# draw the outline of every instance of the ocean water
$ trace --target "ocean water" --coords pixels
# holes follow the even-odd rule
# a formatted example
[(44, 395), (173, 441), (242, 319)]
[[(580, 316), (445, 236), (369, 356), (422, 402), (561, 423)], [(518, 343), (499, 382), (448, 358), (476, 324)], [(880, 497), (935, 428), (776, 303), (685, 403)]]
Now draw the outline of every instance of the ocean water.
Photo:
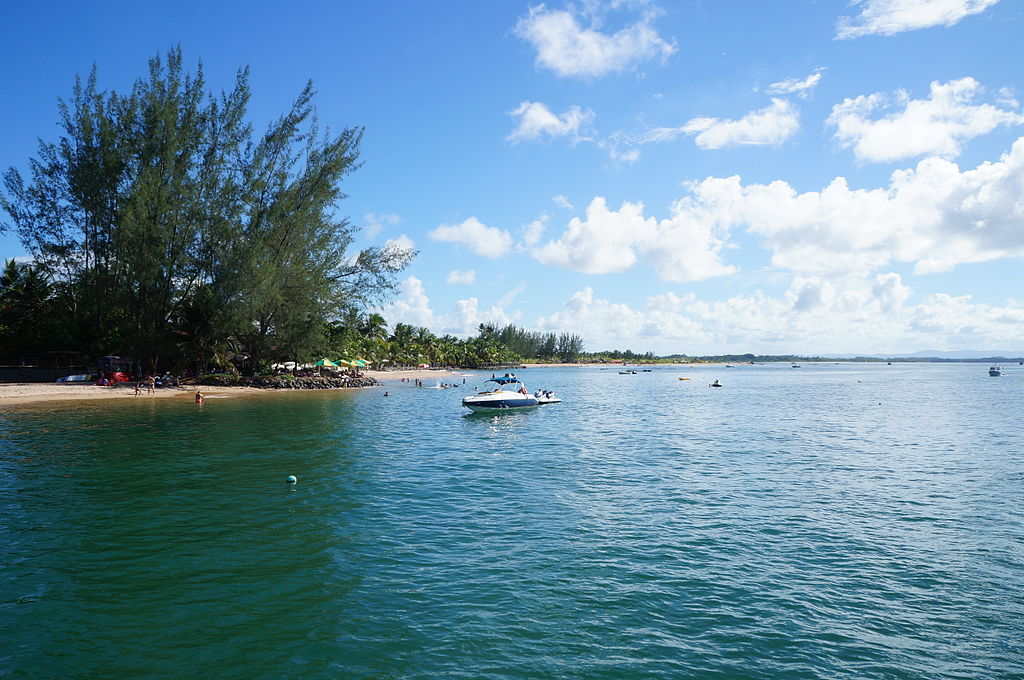
[[(1024, 366), (989, 379), (985, 365), (802, 365), (671, 367), (624, 377), (614, 369), (526, 369), (527, 387), (554, 389), (565, 403), (501, 416), (468, 415), (459, 402), (466, 389), (424, 389), (398, 382), (381, 389), (207, 400), (205, 405), (143, 399), (8, 409), (0, 413), (0, 678), (449, 678), (484, 679), (787, 678), (1024, 678), (1024, 442), (1021, 419)], [(477, 372), (467, 376), (467, 387), (483, 385)]]

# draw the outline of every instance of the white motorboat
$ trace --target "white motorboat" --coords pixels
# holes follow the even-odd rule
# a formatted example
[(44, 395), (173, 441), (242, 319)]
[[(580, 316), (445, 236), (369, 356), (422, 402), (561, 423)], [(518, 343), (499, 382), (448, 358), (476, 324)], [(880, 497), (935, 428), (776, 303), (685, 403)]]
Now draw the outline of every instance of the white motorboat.
[(555, 396), (553, 392), (549, 390), (537, 390), (534, 395), (540, 405), (557, 403), (561, 403), (562, 399)]
[(512, 373), (506, 373), (504, 376), (490, 379), (485, 382), (496, 382), (496, 389), (489, 391), (485, 391), (465, 397), (461, 403), (475, 413), (493, 413), (514, 410), (532, 408), (539, 405), (539, 400), (528, 392), (524, 384)]
[(998, 377), (1002, 375), (1002, 370), (1000, 366), (991, 366), (989, 370), (989, 376), (994, 377)]

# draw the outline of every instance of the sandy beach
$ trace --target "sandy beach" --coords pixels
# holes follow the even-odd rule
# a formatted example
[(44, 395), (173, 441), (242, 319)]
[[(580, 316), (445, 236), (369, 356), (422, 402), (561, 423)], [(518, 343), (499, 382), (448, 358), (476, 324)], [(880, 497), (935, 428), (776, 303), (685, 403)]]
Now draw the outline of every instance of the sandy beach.
[[(192, 399), (197, 389), (193, 386), (178, 388), (160, 388), (149, 394), (144, 387), (140, 396), (136, 397), (133, 386), (127, 383), (114, 387), (97, 386), (90, 383), (0, 383), (0, 407), (65, 401), (131, 399)], [(384, 384), (400, 381), (405, 378), (428, 380), (436, 379), (442, 381), (464, 373), (447, 370), (412, 369), (388, 371), (363, 371), (364, 376), (372, 377)], [(272, 390), (249, 387), (231, 387), (201, 386), (201, 390), (207, 397), (231, 397), (303, 392), (308, 390)]]

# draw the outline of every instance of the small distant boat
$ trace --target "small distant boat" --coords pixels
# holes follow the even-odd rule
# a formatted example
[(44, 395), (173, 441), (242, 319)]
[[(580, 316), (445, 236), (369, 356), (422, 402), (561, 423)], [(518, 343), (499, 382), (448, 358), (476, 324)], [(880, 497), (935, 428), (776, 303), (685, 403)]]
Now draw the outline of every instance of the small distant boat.
[(506, 373), (503, 377), (488, 379), (486, 382), (493, 382), (497, 384), (496, 390), (481, 392), (475, 395), (471, 395), (463, 398), (462, 404), (475, 413), (490, 413), (531, 408), (538, 406), (539, 402), (537, 398), (529, 394), (524, 384), (512, 373)]
[(652, 369), (642, 369), (641, 373), (642, 372), (652, 372)]
[(731, 365), (725, 365), (725, 368), (732, 368), (735, 366)]
[(683, 381), (687, 381), (692, 379), (688, 377), (687, 377), (679, 377), (678, 380)]
[(991, 366), (989, 369), (989, 376), (995, 377), (1001, 376), (1002, 370), (1000, 366)]
[(798, 369), (802, 367), (798, 364), (793, 364), (792, 363), (791, 368)]
[(718, 388), (723, 386), (718, 379), (714, 379), (713, 383), (709, 384), (709, 387)]
[(625, 371), (619, 371), (620, 376), (621, 375), (636, 375), (638, 372), (635, 370), (629, 370)]

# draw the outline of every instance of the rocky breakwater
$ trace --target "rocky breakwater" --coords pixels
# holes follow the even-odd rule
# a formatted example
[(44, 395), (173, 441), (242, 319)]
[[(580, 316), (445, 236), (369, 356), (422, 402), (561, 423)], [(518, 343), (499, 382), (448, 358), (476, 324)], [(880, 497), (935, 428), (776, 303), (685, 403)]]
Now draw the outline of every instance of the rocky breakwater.
[(255, 376), (251, 377), (223, 375), (208, 375), (201, 378), (197, 381), (198, 385), (251, 387), (263, 389), (302, 389), (306, 390), (317, 389), (352, 388), (372, 387), (379, 384), (374, 378), (366, 377), (335, 376), (329, 377), (295, 377), (290, 375), (270, 376)]

